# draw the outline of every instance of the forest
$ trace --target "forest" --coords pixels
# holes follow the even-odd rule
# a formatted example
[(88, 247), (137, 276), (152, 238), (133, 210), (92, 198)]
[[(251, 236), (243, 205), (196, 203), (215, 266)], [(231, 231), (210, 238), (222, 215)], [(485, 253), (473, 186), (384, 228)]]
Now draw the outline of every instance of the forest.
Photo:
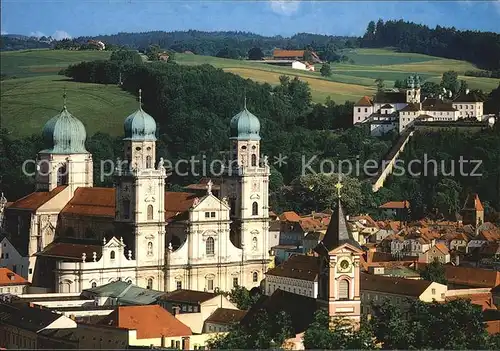
[(380, 18), (376, 23), (372, 21), (368, 24), (366, 32), (360, 40), (360, 46), (373, 48), (388, 47), (393, 47), (402, 52), (418, 53), (447, 58), (468, 61), (483, 69), (495, 71), (500, 69), (500, 34), (491, 32), (467, 31), (461, 31), (454, 28), (448, 28), (437, 25), (433, 30), (427, 26), (399, 20), (384, 21)]

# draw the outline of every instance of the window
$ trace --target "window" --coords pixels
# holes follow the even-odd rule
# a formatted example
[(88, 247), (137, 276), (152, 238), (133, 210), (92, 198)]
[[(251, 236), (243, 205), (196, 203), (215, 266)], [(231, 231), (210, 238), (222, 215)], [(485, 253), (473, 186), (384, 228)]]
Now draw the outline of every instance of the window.
[(29, 274), (32, 274), (33, 273), (33, 269), (31, 268), (29, 268)]
[(343, 300), (347, 300), (349, 297), (349, 283), (347, 280), (343, 279), (339, 281), (339, 299)]
[(110, 255), (110, 259), (114, 260), (115, 258), (115, 251), (111, 251)]
[(207, 281), (207, 290), (210, 291), (214, 290), (214, 282), (212, 278), (208, 278)]
[(153, 279), (151, 278), (150, 277), (147, 281), (147, 289), (152, 289), (153, 285)]
[(235, 277), (233, 279), (233, 287), (237, 287), (238, 285), (238, 279), (239, 278)]
[(211, 218), (215, 218), (216, 216), (216, 212), (211, 212), (210, 215)]
[(151, 156), (147, 156), (146, 159), (146, 168), (150, 168), (152, 167)]
[(436, 290), (434, 289), (431, 290), (432, 295), (435, 295), (436, 294)]
[(210, 217), (210, 213), (209, 212), (205, 212), (205, 218), (209, 218)]
[(257, 251), (258, 244), (258, 240), (257, 237), (253, 237), (252, 240), (252, 249), (253, 251)]
[(92, 282), (91, 286), (92, 288), (96, 288), (97, 287), (97, 283), (96, 282)]
[(148, 242), (147, 247), (147, 254), (148, 256), (152, 256), (153, 254), (153, 244), (152, 242)]
[(252, 207), (252, 215), (254, 216), (258, 215), (258, 204), (257, 202), (253, 202)]
[(147, 220), (153, 220), (153, 207), (152, 205), (148, 205), (147, 210)]
[(258, 282), (258, 273), (256, 272), (255, 271), (252, 275), (252, 281), (254, 282)]
[(368, 108), (365, 108), (365, 112), (368, 112)]
[(65, 165), (64, 165), (60, 167), (59, 166), (57, 173), (57, 185), (59, 186), (68, 184), (68, 174), (67, 169)]
[(254, 167), (258, 166), (257, 165), (257, 156), (254, 154), (252, 154), (251, 157), (251, 165)]
[(361, 112), (361, 108), (358, 108), (358, 112)]
[(182, 289), (182, 282), (180, 281), (176, 281), (176, 289), (178, 290)]
[(214, 238), (212, 237), (208, 237), (206, 243), (206, 255), (214, 255)]
[(125, 219), (129, 219), (130, 217), (130, 200), (124, 200), (122, 205), (123, 207), (123, 218)]

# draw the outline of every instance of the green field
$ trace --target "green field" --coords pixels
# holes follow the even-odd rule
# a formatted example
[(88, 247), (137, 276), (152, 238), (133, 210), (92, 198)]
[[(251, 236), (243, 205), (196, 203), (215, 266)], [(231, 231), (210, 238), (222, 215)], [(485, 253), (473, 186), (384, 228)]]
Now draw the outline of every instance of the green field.
[(65, 89), (67, 93), (67, 109), (84, 123), (89, 136), (99, 131), (113, 135), (123, 135), (123, 120), (139, 107), (135, 97), (116, 86), (74, 82), (57, 75), (49, 75), (6, 80), (1, 82), (1, 100), (0, 111), (2, 122), (2, 127), (10, 131), (14, 137), (23, 136), (40, 133), (45, 122), (58, 113), (64, 104), (62, 96)]
[[(69, 110), (86, 124), (89, 136), (98, 131), (121, 136), (123, 119), (137, 108), (135, 97), (121, 90), (117, 86), (79, 83), (70, 81), (56, 74), (59, 70), (77, 62), (109, 58), (110, 52), (88, 51), (38, 50), (0, 52), (1, 73), (17, 79), (8, 79), (1, 82), (1, 109), (2, 127), (9, 129), (15, 137), (40, 132), (44, 123), (61, 109), (63, 90), (67, 89)], [(444, 71), (453, 70), (463, 74), (466, 70), (476, 70), (474, 66), (467, 62), (440, 58), (417, 54), (398, 53), (383, 49), (356, 49), (345, 53), (354, 60), (354, 64), (332, 64), (334, 74), (326, 79), (319, 74), (320, 64), (316, 68), (316, 72), (299, 71), (291, 68), (241, 60), (234, 60), (188, 54), (177, 54), (175, 59), (179, 64), (188, 65), (209, 64), (234, 74), (257, 81), (277, 85), (281, 75), (297, 76), (310, 84), (314, 101), (322, 103), (329, 96), (339, 104), (347, 100), (356, 101), (363, 95), (373, 95), (375, 88), (374, 80), (378, 78), (384, 79), (387, 87), (392, 87), (396, 79), (403, 79), (412, 74), (419, 74), (423, 80), (439, 82)], [(500, 79), (468, 77), (459, 76), (468, 82), (470, 88), (478, 88), (488, 92), (498, 86)]]
[(394, 52), (388, 49), (356, 49), (344, 53), (354, 60), (354, 64), (332, 64), (333, 72), (332, 76), (327, 78), (321, 76), (319, 72), (321, 65), (315, 66), (316, 72), (309, 72), (296, 70), (286, 67), (270, 65), (265, 63), (226, 59), (188, 54), (176, 54), (176, 61), (181, 64), (190, 65), (208, 64), (259, 82), (266, 82), (274, 85), (279, 84), (279, 76), (283, 74), (291, 76), (296, 76), (308, 82), (312, 91), (313, 101), (323, 103), (328, 95), (339, 104), (348, 100), (355, 101), (364, 95), (372, 95), (375, 90), (375, 79), (380, 78), (384, 80), (386, 87), (392, 87), (395, 80), (404, 80), (410, 75), (419, 74), (423, 82), (427, 80), (439, 83), (443, 72), (454, 70), (461, 74), (458, 78), (466, 80), (472, 89), (481, 89), (488, 92), (497, 87), (500, 81), (499, 79), (469, 77), (463, 76), (464, 72), (468, 70), (478, 70), (475, 66), (467, 62), (441, 58), (418, 54)]

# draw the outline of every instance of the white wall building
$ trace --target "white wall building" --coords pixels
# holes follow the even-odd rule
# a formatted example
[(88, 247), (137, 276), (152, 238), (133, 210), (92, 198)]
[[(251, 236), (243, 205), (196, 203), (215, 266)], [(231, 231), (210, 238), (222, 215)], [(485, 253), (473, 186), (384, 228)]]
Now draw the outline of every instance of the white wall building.
[(6, 236), (0, 240), (0, 256), (1, 258), (0, 263), (0, 267), (8, 269), (18, 274), (22, 277), (26, 279), (28, 278), (29, 261), (28, 257), (23, 257), (12, 244)]

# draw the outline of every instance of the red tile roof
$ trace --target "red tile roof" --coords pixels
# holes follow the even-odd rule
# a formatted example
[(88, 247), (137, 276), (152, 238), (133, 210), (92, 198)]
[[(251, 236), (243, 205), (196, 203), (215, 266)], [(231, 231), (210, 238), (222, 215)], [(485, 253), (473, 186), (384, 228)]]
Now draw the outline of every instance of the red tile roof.
[(300, 216), (296, 213), (292, 211), (287, 211), (280, 215), (279, 217), (281, 221), (285, 221), (289, 222), (296, 223), (300, 222)]
[(59, 186), (51, 191), (46, 191), (34, 192), (16, 201), (9, 205), (9, 209), (19, 209), (35, 211), (66, 188), (66, 186)]
[(457, 295), (446, 297), (446, 301), (450, 301), (458, 299), (463, 299), (470, 300), (472, 304), (479, 305), (481, 306), (483, 311), (487, 309), (497, 309), (493, 302), (492, 294), (490, 291), (485, 293), (468, 293), (470, 294), (465, 293), (462, 295)]
[(160, 338), (163, 336), (168, 337), (187, 336), (192, 335), (191, 329), (176, 318), (161, 306), (157, 305), (143, 305), (141, 306), (120, 306), (101, 322), (102, 323), (132, 330), (137, 330), (137, 339), (145, 339)]
[(355, 106), (362, 106), (369, 107), (373, 105), (372, 99), (368, 96), (363, 96), (356, 104)]
[(360, 280), (360, 284), (361, 290), (383, 292), (392, 294), (419, 297), (433, 282), (422, 280), (417, 280), (383, 276), (361, 273)]
[(470, 194), (467, 198), (464, 207), (464, 209), (474, 209), (478, 211), (484, 211), (484, 208), (479, 198), (478, 194), (474, 193), (476, 194)]
[(19, 285), (26, 285), (30, 283), (25, 279), (17, 274), (6, 268), (0, 268), (0, 286)]
[(76, 189), (73, 197), (60, 213), (67, 215), (94, 216), (111, 217), (115, 216), (115, 188), (93, 187), (81, 187)]
[(449, 253), (449, 251), (445, 244), (441, 243), (438, 243), (434, 246), (445, 255), (448, 255)]
[(410, 206), (409, 202), (407, 201), (391, 201), (379, 206), (379, 208), (384, 209), (398, 209), (409, 208)]
[(196, 198), (198, 198), (195, 194), (186, 192), (165, 192), (165, 219), (167, 220), (187, 211), (192, 207), (194, 202)]
[(303, 57), (305, 52), (305, 50), (289, 50), (275, 49), (273, 52), (273, 57), (281, 57), (279, 58), (286, 57)]
[(204, 321), (206, 322), (218, 324), (226, 324), (228, 325), (237, 323), (241, 321), (248, 311), (244, 310), (232, 309), (222, 308), (218, 308)]
[(452, 284), (480, 288), (493, 288), (500, 285), (500, 272), (493, 270), (465, 267), (445, 265), (446, 278), (448, 282)]

